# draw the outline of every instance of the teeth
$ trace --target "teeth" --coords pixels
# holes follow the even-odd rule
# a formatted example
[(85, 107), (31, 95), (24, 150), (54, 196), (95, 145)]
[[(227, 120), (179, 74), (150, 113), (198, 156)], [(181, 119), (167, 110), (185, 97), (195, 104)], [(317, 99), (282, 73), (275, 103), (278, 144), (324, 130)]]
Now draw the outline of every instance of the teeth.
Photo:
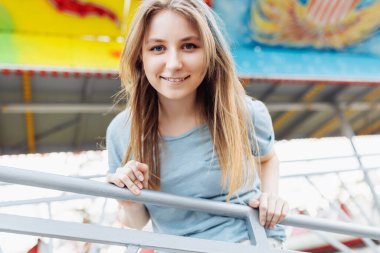
[(164, 77), (165, 80), (172, 82), (179, 82), (183, 81), (188, 77), (182, 78), (166, 78)]

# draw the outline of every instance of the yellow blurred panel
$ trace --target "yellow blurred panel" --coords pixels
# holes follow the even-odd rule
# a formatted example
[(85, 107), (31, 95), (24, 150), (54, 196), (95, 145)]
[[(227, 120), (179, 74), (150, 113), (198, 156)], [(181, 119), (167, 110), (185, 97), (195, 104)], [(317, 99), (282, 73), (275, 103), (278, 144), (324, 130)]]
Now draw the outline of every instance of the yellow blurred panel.
[(104, 69), (118, 69), (119, 58), (122, 47), (122, 43), (112, 42), (88, 41), (76, 38), (21, 34), (15, 34), (10, 37), (16, 49), (17, 53), (17, 59), (14, 59), (10, 62), (0, 62), (3, 64), (13, 64), (11, 63), (39, 66), (74, 67)]
[[(7, 13), (7, 16), (12, 18), (11, 22), (7, 22), (12, 24), (13, 32), (44, 33), (66, 35), (81, 35), (85, 34), (98, 35), (119, 36), (121, 33), (121, 23), (123, 20), (124, 4), (124, 0), (40, 0), (2, 0), (0, 4), (3, 11)], [(0, 23), (0, 29), (5, 30)]]

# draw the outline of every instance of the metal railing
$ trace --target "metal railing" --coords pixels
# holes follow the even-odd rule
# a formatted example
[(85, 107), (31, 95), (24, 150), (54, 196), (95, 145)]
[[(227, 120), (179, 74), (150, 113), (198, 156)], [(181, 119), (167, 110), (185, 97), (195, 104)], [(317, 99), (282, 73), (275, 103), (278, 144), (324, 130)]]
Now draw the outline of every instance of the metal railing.
[[(147, 190), (143, 190), (140, 196), (135, 196), (127, 190), (119, 188), (113, 185), (96, 181), (33, 171), (0, 166), (0, 181), (82, 194), (117, 199), (126, 199), (139, 202), (209, 213), (216, 215), (227, 216), (245, 219), (248, 227), (251, 245), (246, 245), (177, 236), (151, 233), (147, 232), (85, 224), (66, 222), (4, 214), (0, 214), (0, 231), (43, 236), (44, 237), (67, 239), (79, 241), (87, 241), (99, 243), (128, 246), (128, 252), (136, 252), (140, 247), (164, 250), (174, 252), (292, 252), (288, 250), (271, 249), (268, 244), (263, 226), (259, 225), (257, 211), (247, 206), (230, 204), (207, 200), (176, 196)], [(344, 234), (380, 240), (380, 229), (372, 227), (355, 225), (351, 223), (332, 221), (324, 219), (314, 218), (303, 215), (288, 215), (281, 224)]]

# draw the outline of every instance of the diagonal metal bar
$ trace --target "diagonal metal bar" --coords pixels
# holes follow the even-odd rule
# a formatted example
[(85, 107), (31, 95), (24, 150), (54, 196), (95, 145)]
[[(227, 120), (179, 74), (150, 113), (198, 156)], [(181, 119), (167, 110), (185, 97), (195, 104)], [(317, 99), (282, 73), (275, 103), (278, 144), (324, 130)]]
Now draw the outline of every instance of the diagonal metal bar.
[(323, 240), (331, 245), (338, 250), (343, 253), (355, 253), (351, 249), (336, 239), (324, 233), (316, 231), (313, 231), (313, 233), (314, 233)]
[[(364, 178), (372, 194), (373, 200), (375, 204), (375, 206), (379, 214), (380, 214), (380, 201), (379, 196), (376, 191), (375, 189), (375, 185), (372, 180), (368, 172), (365, 168), (363, 164), (362, 160), (358, 154), (358, 152), (355, 144), (353, 140), (354, 134), (353, 129), (352, 129), (341, 108), (337, 107), (337, 112), (339, 116), (339, 118), (341, 122), (341, 128), (342, 134), (346, 136), (350, 142), (351, 145), (355, 156), (356, 157), (360, 167), (364, 176)], [(380, 87), (377, 92), (380, 93)]]
[(125, 252), (126, 253), (138, 253), (139, 247), (131, 246), (132, 245), (128, 246)]
[(127, 229), (108, 227), (97, 225), (44, 219), (5, 214), (0, 214), (0, 231), (11, 233), (25, 234), (46, 237), (50, 237), (68, 240), (92, 242), (111, 245), (143, 247), (162, 250), (167, 250), (171, 252), (182, 252), (186, 253), (195, 252), (211, 253), (226, 252), (239, 252), (248, 253), (255, 252), (256, 247), (252, 245), (244, 245), (236, 243), (231, 243), (220, 241), (214, 241), (202, 239), (161, 234)]
[[(217, 215), (247, 219), (252, 213), (257, 218), (257, 211), (247, 206), (193, 198), (177, 196), (169, 194), (147, 190), (143, 190), (139, 196), (134, 195), (126, 189), (119, 188), (113, 185), (95, 181), (58, 175), (53, 174), (13, 168), (4, 166), (0, 166), (0, 180), (7, 182), (39, 187), (90, 195), (119, 199), (127, 199), (132, 201), (189, 210), (209, 213)], [(283, 220), (282, 224), (287, 225), (331, 232), (375, 239), (380, 241), (380, 229), (372, 227), (318, 218), (313, 218), (303, 215), (289, 215)], [(257, 222), (257, 227), (263, 229)]]
[[(331, 208), (336, 211), (340, 218), (341, 217), (344, 221), (348, 222), (352, 222), (351, 218), (345, 213), (343, 211), (336, 203), (328, 199), (328, 197), (324, 194), (321, 191), (316, 185), (310, 178), (311, 177), (306, 176), (305, 178), (312, 187), (326, 200), (327, 200)], [(379, 251), (373, 241), (367, 238), (363, 238), (363, 241), (373, 252), (378, 253), (379, 253)]]
[[(314, 176), (330, 174), (338, 173), (353, 172), (357, 171), (358, 172), (362, 172), (360, 171), (364, 168), (359, 168), (341, 169), (337, 169), (331, 168), (333, 169), (326, 169), (326, 171), (310, 172), (298, 173), (294, 173), (286, 175), (282, 175), (281, 178), (293, 178), (297, 177)], [(377, 170), (380, 169), (379, 165), (375, 167), (365, 167), (364, 169), (367, 171)]]

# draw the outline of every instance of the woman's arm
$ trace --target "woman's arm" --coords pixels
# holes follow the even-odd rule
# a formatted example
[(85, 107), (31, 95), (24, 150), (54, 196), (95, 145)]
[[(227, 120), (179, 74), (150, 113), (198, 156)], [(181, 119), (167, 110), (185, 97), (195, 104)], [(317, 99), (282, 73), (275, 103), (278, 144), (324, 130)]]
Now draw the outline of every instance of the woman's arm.
[(138, 229), (142, 229), (148, 222), (150, 218), (150, 216), (147, 210), (143, 204), (134, 203), (132, 202), (128, 203), (129, 201), (126, 204), (125, 201), (119, 201), (120, 209), (120, 215), (119, 217), (122, 224), (130, 228)]
[[(129, 189), (134, 195), (139, 195), (142, 188), (148, 189), (149, 169), (146, 164), (131, 160), (122, 167), (117, 168), (115, 173), (111, 173), (107, 175), (107, 182), (112, 183), (119, 187), (123, 188), (125, 187)], [(125, 200), (119, 200), (120, 210), (120, 219), (121, 223), (128, 227), (138, 229), (142, 229), (146, 225), (150, 218), (150, 216), (147, 210), (143, 204), (137, 203), (131, 201)]]
[(261, 189), (262, 193), (259, 199), (252, 199), (249, 201), (249, 205), (255, 208), (259, 208), (260, 223), (267, 228), (272, 228), (278, 223), (282, 221), (285, 217), (288, 211), (289, 207), (287, 202), (278, 196), (279, 188), (278, 190), (279, 180), (279, 160), (273, 148), (269, 153), (264, 156), (260, 157), (260, 165), (257, 167), (261, 168), (260, 174), (261, 184)]
[(273, 148), (269, 153), (264, 156), (260, 157), (260, 163), (261, 171), (260, 175), (261, 183), (261, 191), (270, 194), (278, 195), (279, 170), (279, 160)]

